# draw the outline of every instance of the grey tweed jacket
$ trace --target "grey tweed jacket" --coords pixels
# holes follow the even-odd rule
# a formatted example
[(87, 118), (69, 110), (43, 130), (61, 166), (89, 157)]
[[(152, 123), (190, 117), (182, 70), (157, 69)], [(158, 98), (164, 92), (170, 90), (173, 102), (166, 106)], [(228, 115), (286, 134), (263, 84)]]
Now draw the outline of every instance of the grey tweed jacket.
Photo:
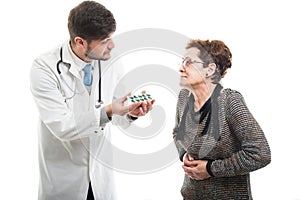
[[(178, 151), (181, 161), (185, 153), (189, 153), (196, 159), (210, 160), (210, 171), (213, 176), (205, 180), (194, 180), (185, 175), (184, 181), (181, 192), (185, 200), (227, 200), (231, 199), (238, 200), (252, 200), (249, 172), (256, 170), (265, 166), (271, 162), (271, 152), (265, 136), (261, 128), (248, 109), (241, 94), (239, 92), (229, 89), (222, 89), (219, 95), (212, 102), (212, 116), (209, 122), (209, 127), (206, 135), (202, 135), (203, 124), (198, 124), (193, 128), (194, 123), (189, 114), (190, 110), (187, 111), (187, 115), (183, 116), (191, 96), (188, 90), (184, 89), (180, 91), (177, 104), (176, 122), (173, 134), (174, 141)], [(183, 138), (178, 137), (181, 126), (184, 126)], [(185, 117), (184, 124), (181, 123)], [(191, 129), (194, 129), (194, 135)]]

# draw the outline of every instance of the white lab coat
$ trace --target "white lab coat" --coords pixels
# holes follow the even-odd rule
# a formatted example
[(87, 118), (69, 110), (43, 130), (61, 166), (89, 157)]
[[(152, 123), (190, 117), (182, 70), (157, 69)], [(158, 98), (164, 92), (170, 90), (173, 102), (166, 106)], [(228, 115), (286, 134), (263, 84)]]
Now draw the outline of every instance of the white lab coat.
[[(72, 52), (67, 41), (66, 43), (52, 51), (41, 56), (34, 61), (30, 76), (31, 80), (31, 90), (37, 105), (39, 113), (38, 138), (39, 142), (39, 163), (40, 173), (39, 200), (85, 200), (87, 193), (89, 181), (91, 181), (95, 198), (97, 200), (112, 200), (117, 198), (114, 189), (113, 169), (111, 169), (112, 157), (110, 150), (110, 127), (111, 123), (99, 125), (100, 109), (96, 109), (94, 105), (98, 97), (98, 83), (99, 77), (98, 64), (95, 60), (93, 75), (93, 82), (90, 96), (83, 84), (81, 76), (75, 66), (78, 60), (73, 60), (71, 56)], [(120, 74), (121, 69), (120, 66), (110, 67), (107, 70), (102, 68), (102, 100), (107, 104), (112, 101), (114, 89)], [(58, 73), (56, 65), (60, 58), (60, 48), (62, 48), (62, 57), (64, 62), (72, 64), (70, 67), (62, 62), (59, 66), (63, 80)], [(129, 121), (124, 118), (116, 120), (125, 126), (129, 126)]]

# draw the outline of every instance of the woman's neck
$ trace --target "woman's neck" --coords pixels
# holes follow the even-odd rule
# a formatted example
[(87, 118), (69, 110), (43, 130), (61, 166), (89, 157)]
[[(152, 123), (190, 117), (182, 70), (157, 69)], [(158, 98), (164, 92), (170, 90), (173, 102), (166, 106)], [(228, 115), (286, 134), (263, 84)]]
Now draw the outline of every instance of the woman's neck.
[(192, 89), (192, 92), (194, 96), (195, 101), (194, 104), (194, 108), (195, 112), (201, 109), (202, 107), (205, 103), (211, 96), (216, 86), (216, 84), (209, 83), (205, 83), (205, 82)]

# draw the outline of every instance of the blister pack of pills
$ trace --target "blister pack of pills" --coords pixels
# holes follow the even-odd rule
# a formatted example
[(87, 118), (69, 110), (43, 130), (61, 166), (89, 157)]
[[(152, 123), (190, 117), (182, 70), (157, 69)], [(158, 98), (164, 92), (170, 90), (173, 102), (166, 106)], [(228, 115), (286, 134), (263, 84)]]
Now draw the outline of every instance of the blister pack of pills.
[(140, 94), (138, 95), (133, 95), (128, 97), (128, 99), (129, 99), (131, 103), (141, 102), (149, 100), (152, 100), (152, 98), (150, 94)]

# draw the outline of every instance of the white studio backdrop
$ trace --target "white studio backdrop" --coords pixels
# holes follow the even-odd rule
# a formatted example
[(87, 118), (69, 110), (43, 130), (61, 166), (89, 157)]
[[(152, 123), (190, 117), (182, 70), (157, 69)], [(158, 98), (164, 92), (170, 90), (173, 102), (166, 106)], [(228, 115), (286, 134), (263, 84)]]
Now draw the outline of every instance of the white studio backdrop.
[[(250, 110), (262, 127), (270, 144), (272, 153), (272, 163), (266, 167), (251, 174), (252, 193), (255, 200), (295, 200), (300, 199), (299, 184), (299, 167), (300, 163), (298, 158), (300, 133), (297, 125), (300, 111), (298, 89), (299, 83), (298, 78), (300, 70), (299, 57), (300, 36), (299, 23), (300, 15), (297, 1), (288, 0), (268, 1), (246, 1), (231, 0), (225, 1), (205, 0), (178, 1), (104, 0), (99, 2), (111, 10), (117, 20), (117, 30), (116, 35), (136, 29), (149, 28), (167, 29), (184, 35), (189, 38), (210, 39), (218, 39), (224, 41), (232, 51), (233, 57), (233, 65), (222, 82), (224, 86), (240, 91), (243, 95)], [(29, 79), (29, 71), (34, 58), (68, 39), (67, 20), (69, 11), (82, 1), (61, 0), (43, 1), (33, 0), (23, 1), (17, 1), (0, 2), (1, 40), (2, 75), (1, 82), (1, 138), (0, 143), (1, 161), (1, 186), (0, 199), (36, 199), (38, 184), (37, 139), (37, 111), (30, 92)], [(184, 174), (181, 168), (181, 163), (177, 161), (155, 172), (140, 174), (135, 174), (116, 172), (117, 191), (121, 200), (163, 200), (168, 199), (181, 200), (180, 189)], [(114, 134), (115, 141), (120, 147), (134, 153), (151, 151), (155, 148), (161, 148), (172, 140), (172, 124), (166, 124), (163, 133), (148, 141), (130, 140), (122, 142), (127, 137), (120, 133), (118, 142), (118, 135)], [(155, 63), (163, 62), (167, 59), (173, 59), (160, 52), (150, 52), (144, 51), (129, 55), (125, 58), (124, 70), (128, 72), (149, 55), (155, 58)], [(157, 85), (146, 89), (159, 99), (164, 95), (172, 96)], [(162, 100), (155, 102), (165, 108), (170, 114), (175, 113), (175, 98), (168, 104)], [(147, 115), (142, 122), (147, 125), (151, 119)], [(174, 65), (179, 63), (174, 56)], [(131, 56), (139, 58), (134, 60)]]

